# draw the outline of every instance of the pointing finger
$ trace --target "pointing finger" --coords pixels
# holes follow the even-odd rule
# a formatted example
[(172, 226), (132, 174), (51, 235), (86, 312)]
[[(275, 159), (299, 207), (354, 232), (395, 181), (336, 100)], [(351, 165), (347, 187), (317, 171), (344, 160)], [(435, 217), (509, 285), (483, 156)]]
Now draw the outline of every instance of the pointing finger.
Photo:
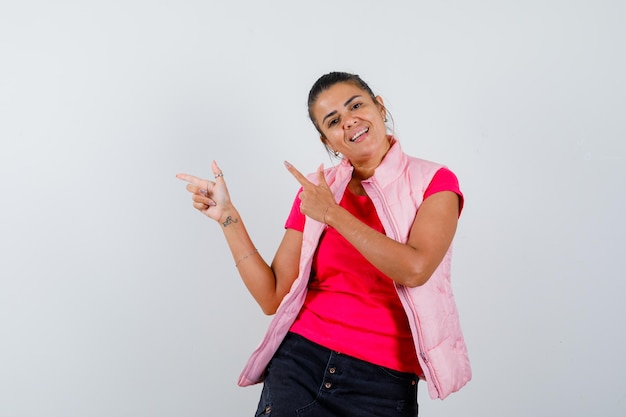
[(178, 173), (180, 174), (176, 174), (176, 178), (188, 182), (188, 183), (200, 186), (203, 184), (204, 180), (198, 177), (191, 175), (183, 173)]
[(294, 177), (303, 187), (308, 186), (313, 184), (301, 173), (292, 165), (288, 162), (284, 160), (284, 163), (287, 169)]

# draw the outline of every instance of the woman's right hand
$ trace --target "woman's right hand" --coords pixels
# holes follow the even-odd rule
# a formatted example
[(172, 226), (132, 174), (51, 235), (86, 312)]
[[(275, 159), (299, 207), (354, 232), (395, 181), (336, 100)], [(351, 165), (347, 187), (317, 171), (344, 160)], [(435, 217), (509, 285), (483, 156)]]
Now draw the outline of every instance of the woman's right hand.
[(212, 170), (216, 181), (204, 179), (191, 175), (183, 173), (176, 174), (176, 177), (188, 183), (186, 189), (192, 194), (193, 206), (208, 217), (219, 222), (223, 220), (224, 213), (230, 208), (231, 204), (229, 193), (225, 183), (223, 173), (214, 160), (212, 163)]

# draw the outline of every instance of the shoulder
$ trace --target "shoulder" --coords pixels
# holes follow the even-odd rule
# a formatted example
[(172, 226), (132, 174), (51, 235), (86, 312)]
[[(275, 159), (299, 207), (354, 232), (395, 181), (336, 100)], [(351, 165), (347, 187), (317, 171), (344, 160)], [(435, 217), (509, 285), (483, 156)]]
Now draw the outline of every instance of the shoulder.
[(434, 176), (437, 171), (442, 168), (447, 168), (446, 166), (440, 163), (416, 157), (408, 155), (406, 155), (407, 165), (410, 169), (425, 173), (430, 173)]
[(440, 172), (452, 172), (443, 164), (420, 158), (406, 155), (406, 175), (411, 183), (411, 187), (419, 189), (423, 193), (436, 176), (440, 176)]

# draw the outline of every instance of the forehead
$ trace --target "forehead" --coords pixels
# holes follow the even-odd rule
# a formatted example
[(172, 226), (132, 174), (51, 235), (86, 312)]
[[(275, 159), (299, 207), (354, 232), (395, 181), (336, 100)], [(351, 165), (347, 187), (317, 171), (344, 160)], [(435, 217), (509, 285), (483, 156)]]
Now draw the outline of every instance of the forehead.
[(316, 101), (313, 106), (313, 113), (316, 118), (323, 117), (330, 112), (341, 110), (345, 105), (346, 101), (355, 96), (369, 97), (369, 94), (361, 88), (350, 82), (342, 82), (334, 85), (328, 89), (320, 93)]

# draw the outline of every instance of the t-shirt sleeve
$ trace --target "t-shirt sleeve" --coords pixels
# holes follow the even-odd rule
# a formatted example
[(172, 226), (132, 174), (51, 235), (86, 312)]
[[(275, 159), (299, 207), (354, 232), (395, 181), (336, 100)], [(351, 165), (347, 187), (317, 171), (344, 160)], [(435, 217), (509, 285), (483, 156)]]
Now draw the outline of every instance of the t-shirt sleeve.
[(435, 174), (429, 185), (424, 193), (424, 200), (435, 193), (443, 191), (451, 191), (455, 193), (459, 196), (459, 214), (460, 216), (464, 203), (464, 197), (460, 189), (458, 179), (454, 173), (447, 168), (443, 167), (438, 170)]
[(304, 228), (305, 220), (305, 215), (302, 214), (300, 210), (300, 200), (299, 196), (302, 191), (302, 188), (300, 188), (297, 193), (295, 198), (290, 212), (285, 224), (285, 228), (293, 229), (297, 231), (303, 232)]

